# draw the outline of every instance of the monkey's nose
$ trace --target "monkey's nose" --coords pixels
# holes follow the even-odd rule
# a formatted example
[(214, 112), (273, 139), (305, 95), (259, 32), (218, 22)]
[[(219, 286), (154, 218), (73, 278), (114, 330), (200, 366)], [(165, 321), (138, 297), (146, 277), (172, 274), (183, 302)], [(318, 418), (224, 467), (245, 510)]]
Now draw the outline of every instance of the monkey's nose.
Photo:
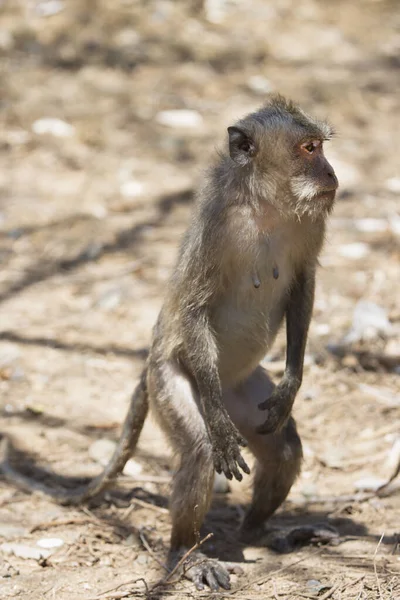
[(334, 171), (332, 170), (333, 171), (328, 171), (327, 174), (331, 181), (330, 182), (330, 188), (332, 185), (332, 189), (336, 190), (337, 189), (339, 184), (338, 180)]

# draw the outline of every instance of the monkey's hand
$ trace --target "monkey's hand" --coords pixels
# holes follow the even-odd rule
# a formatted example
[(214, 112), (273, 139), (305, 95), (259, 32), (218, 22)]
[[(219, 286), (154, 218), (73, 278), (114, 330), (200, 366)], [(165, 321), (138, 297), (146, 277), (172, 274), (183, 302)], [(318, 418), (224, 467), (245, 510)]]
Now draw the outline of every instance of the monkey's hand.
[(209, 433), (213, 451), (213, 458), (215, 470), (219, 473), (223, 472), (230, 481), (234, 477), (240, 482), (243, 477), (239, 470), (239, 466), (247, 475), (251, 471), (241, 455), (239, 446), (246, 446), (247, 444), (230, 419), (228, 414), (224, 414), (213, 421), (209, 428)]
[(290, 415), (297, 392), (299, 388), (299, 384), (293, 379), (283, 377), (282, 381), (277, 385), (269, 398), (258, 405), (259, 409), (266, 412), (266, 420), (261, 426), (257, 427), (257, 432), (261, 434), (269, 434), (277, 432), (283, 427)]

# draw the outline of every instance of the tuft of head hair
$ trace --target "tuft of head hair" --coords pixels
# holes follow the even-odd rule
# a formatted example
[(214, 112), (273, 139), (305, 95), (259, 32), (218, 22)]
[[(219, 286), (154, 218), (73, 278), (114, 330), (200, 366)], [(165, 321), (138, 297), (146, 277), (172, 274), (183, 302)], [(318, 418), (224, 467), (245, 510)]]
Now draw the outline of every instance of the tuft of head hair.
[(278, 93), (273, 93), (268, 96), (264, 104), (261, 108), (255, 115), (259, 115), (262, 121), (275, 117), (283, 119), (289, 117), (298, 125), (308, 130), (314, 130), (315, 134), (319, 133), (323, 140), (327, 140), (331, 139), (335, 132), (332, 126), (327, 122), (318, 120), (308, 114), (304, 111), (296, 104), (291, 100), (286, 98)]

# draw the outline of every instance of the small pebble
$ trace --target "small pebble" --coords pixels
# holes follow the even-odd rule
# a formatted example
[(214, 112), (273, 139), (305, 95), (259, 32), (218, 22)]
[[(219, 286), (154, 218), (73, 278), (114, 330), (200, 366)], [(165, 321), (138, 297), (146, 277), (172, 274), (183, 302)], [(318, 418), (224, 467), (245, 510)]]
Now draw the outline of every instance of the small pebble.
[(354, 489), (357, 491), (375, 491), (384, 484), (387, 480), (371, 476), (372, 477), (368, 477), (361, 478), (354, 482)]
[(372, 218), (364, 218), (362, 219), (355, 219), (354, 224), (357, 230), (363, 232), (382, 232), (386, 231), (388, 227), (388, 223), (386, 219)]
[(70, 137), (74, 135), (75, 129), (74, 127), (66, 122), (56, 118), (43, 118), (37, 120), (33, 122), (32, 128), (33, 132), (39, 135), (52, 135), (55, 137)]
[(6, 538), (7, 539), (11, 539), (16, 537), (20, 537), (24, 536), (27, 532), (27, 530), (21, 527), (14, 525), (6, 523), (0, 523), (0, 537)]
[(88, 451), (90, 458), (94, 461), (98, 463), (103, 466), (107, 465), (115, 449), (116, 445), (113, 441), (106, 439), (99, 439), (92, 443)]
[(136, 198), (142, 195), (144, 190), (144, 185), (140, 182), (133, 180), (128, 180), (121, 184), (120, 189), (120, 193), (123, 197), (128, 198)]
[(268, 79), (261, 75), (254, 75), (249, 78), (247, 82), (248, 88), (255, 93), (262, 95), (273, 91), (274, 87)]
[(356, 305), (354, 309), (351, 328), (344, 339), (344, 343), (347, 344), (362, 340), (368, 340), (373, 339), (379, 336), (388, 336), (391, 332), (392, 326), (387, 316), (385, 309), (378, 305), (369, 301), (361, 300)]
[(133, 478), (138, 475), (143, 471), (143, 469), (142, 465), (138, 463), (134, 460), (133, 459), (129, 459), (126, 464), (123, 470), (123, 474), (129, 476)]
[(23, 544), (13, 543), (4, 543), (0, 546), (0, 550), (6, 554), (12, 554), (17, 557), (24, 559), (30, 559), (39, 560), (48, 558), (51, 554), (50, 550), (31, 547)]
[(203, 118), (197, 111), (186, 109), (179, 110), (170, 110), (160, 111), (155, 118), (157, 123), (172, 128), (193, 128), (200, 127), (203, 123)]
[(385, 185), (386, 183), (386, 188), (390, 191), (397, 193), (400, 193), (400, 177), (394, 177), (386, 180)]
[(62, 539), (58, 538), (40, 538), (36, 543), (39, 547), (43, 548), (50, 549), (58, 548), (64, 545), (64, 541)]
[(346, 244), (339, 246), (338, 251), (340, 255), (346, 258), (357, 260), (366, 257), (370, 253), (370, 249), (369, 245), (361, 242), (356, 242), (354, 243)]

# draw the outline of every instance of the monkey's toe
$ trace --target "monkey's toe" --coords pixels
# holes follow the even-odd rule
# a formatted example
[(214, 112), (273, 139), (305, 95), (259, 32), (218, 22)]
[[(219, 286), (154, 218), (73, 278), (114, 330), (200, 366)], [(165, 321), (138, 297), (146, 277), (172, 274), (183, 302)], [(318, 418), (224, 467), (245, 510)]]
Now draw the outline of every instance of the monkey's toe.
[(191, 580), (192, 580), (198, 590), (203, 590), (205, 584), (213, 591), (217, 591), (221, 588), (228, 590), (230, 589), (230, 577), (228, 569), (223, 564), (216, 560), (207, 558), (199, 552), (191, 559), (191, 564), (193, 561), (193, 565), (186, 569), (185, 575)]

